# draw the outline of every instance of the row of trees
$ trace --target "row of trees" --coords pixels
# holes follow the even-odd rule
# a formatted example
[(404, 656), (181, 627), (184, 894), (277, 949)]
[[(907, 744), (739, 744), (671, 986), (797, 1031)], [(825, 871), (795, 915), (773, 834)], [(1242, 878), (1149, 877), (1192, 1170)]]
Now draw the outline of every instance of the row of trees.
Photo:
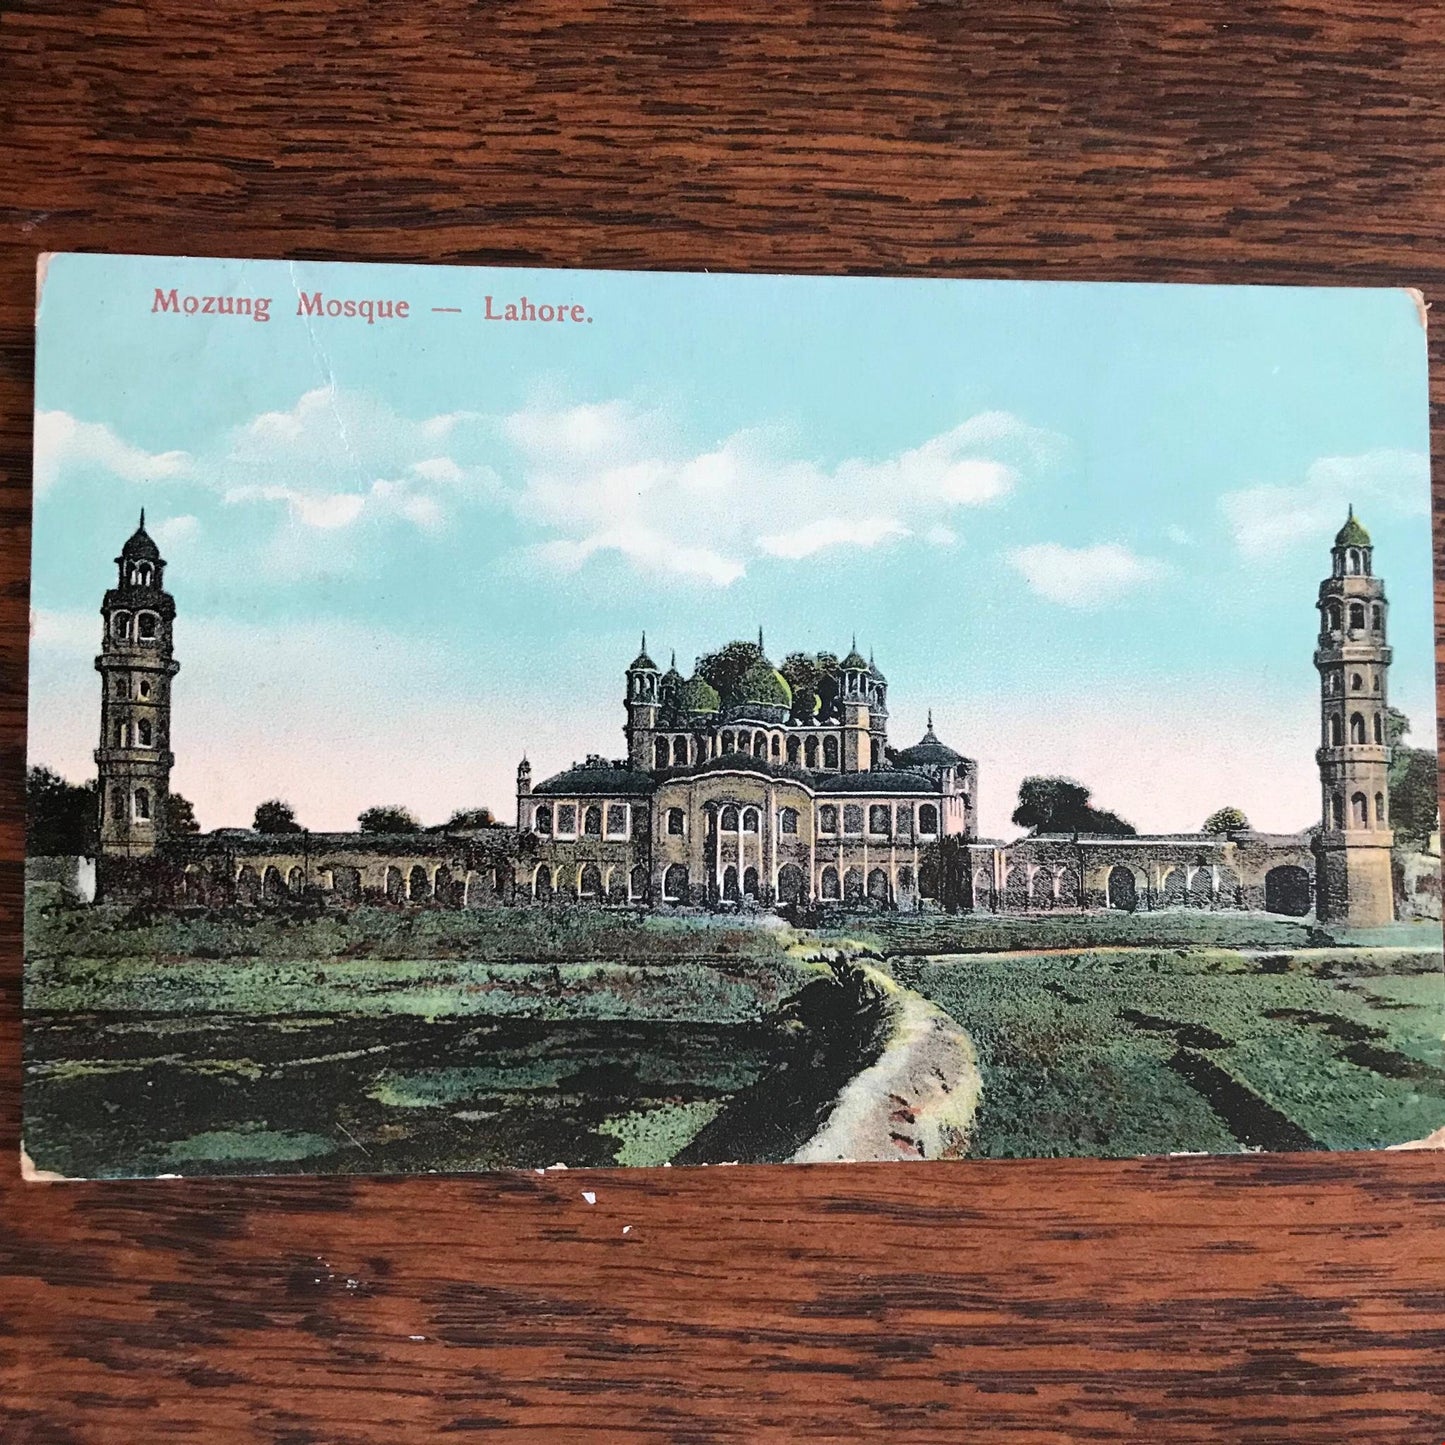
[[(34, 856), (93, 855), (99, 846), (97, 780), (74, 785), (49, 768), (37, 766), (28, 769), (26, 784), (26, 851)], [(406, 833), (425, 831), (411, 810), (395, 805), (381, 805), (364, 810), (357, 820), (360, 831), (368, 833)], [(292, 806), (278, 798), (258, 804), (252, 821), (256, 832), (283, 834), (305, 831)], [(170, 793), (167, 802), (167, 827), (172, 837), (201, 831), (192, 804), (180, 793)], [(489, 808), (456, 810), (442, 827), (447, 830), (491, 827), (497, 821)]]

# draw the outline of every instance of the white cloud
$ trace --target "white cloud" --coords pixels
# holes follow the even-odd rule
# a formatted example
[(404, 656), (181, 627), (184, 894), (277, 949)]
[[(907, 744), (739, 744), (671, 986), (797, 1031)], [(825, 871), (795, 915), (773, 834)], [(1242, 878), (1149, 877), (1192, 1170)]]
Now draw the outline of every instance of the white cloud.
[(1057, 604), (1082, 609), (1096, 609), (1114, 604), (1135, 589), (1158, 579), (1168, 570), (1162, 562), (1136, 554), (1127, 547), (1114, 543), (1072, 548), (1055, 543), (1040, 543), (1009, 552), (1007, 559), (1037, 594)]
[(700, 452), (679, 445), (662, 415), (625, 402), (521, 412), (505, 420), (501, 430), (518, 451), (520, 481), (511, 498), (520, 518), (554, 535), (534, 553), (543, 564), (575, 570), (595, 558), (614, 553), (642, 571), (724, 586), (739, 579), (758, 558), (795, 562), (826, 552), (867, 550), (921, 533), (940, 546), (957, 540), (951, 522), (961, 508), (982, 506), (1004, 499), (1029, 472), (1050, 463), (1061, 449), (1058, 439), (1004, 412), (983, 413), (890, 458), (847, 458), (831, 466), (787, 455), (783, 438), (761, 429), (739, 430)]
[(163, 519), (149, 528), (154, 539), (163, 550), (169, 552), (192, 542), (201, 533), (201, 523), (196, 516), (188, 514), (180, 514)]
[(191, 469), (192, 458), (182, 450), (150, 453), (125, 441), (104, 424), (80, 420), (61, 410), (37, 410), (34, 421), (34, 489), (39, 496), (52, 488), (66, 469), (90, 466), (104, 469), (129, 482), (143, 483), (184, 477)]
[(1343, 523), (1349, 504), (1367, 513), (1374, 511), (1389, 516), (1424, 516), (1429, 514), (1429, 458), (1422, 453), (1407, 450), (1379, 449), (1357, 455), (1319, 458), (1310, 466), (1302, 484), (1295, 486), (1262, 485), (1225, 494), (1220, 502), (1235, 542), (1245, 556), (1255, 560), (1277, 557), (1296, 545), (1333, 534)]
[(867, 549), (885, 541), (910, 535), (909, 530), (893, 518), (875, 516), (854, 521), (833, 517), (818, 518), (786, 533), (764, 535), (758, 538), (758, 544), (762, 551), (776, 557), (797, 560), (830, 548), (845, 546)]

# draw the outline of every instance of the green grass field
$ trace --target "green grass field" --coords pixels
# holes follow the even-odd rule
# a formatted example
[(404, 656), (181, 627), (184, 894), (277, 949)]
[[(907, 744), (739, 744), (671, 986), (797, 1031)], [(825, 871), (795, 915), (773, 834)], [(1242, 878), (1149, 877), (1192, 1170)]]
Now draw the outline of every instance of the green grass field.
[[(647, 1095), (645, 1110), (591, 1111), (586, 1157), (653, 1163), (704, 1128), (729, 1087), (728, 1050), (753, 1056), (752, 1079), (767, 1071), (767, 1049), (753, 1032), (817, 976), (819, 961), (867, 957), (950, 1013), (976, 1041), (985, 1088), (973, 1152), (993, 1156), (1119, 1155), (1251, 1149), (1370, 1148), (1420, 1137), (1445, 1124), (1445, 986), (1439, 925), (1410, 924), (1362, 933), (1267, 916), (1192, 912), (1026, 918), (859, 915), (807, 932), (773, 918), (651, 917), (564, 909), (472, 912), (367, 908), (304, 918), (267, 913), (177, 916), (141, 909), (44, 907), (45, 894), (32, 892), (27, 918), (26, 1008), (57, 1027), (85, 1016), (161, 1035), (192, 1020), (345, 1019), (363, 1032), (404, 1020), (482, 1030), (508, 1022), (584, 1032), (588, 1050), (606, 1052), (605, 1026), (627, 1031), (626, 1075), (647, 1080), (648, 1029), (699, 1030), (699, 1093), (678, 1080)], [(486, 1081), (430, 1047), (422, 1071), (401, 1069), (369, 1096), (390, 1108), (475, 1114), (454, 1095)], [(84, 1054), (83, 1041), (55, 1035), (54, 1078), (66, 1077), (65, 1048)], [(524, 1101), (534, 1111), (557, 1081), (543, 1071)], [(484, 1126), (467, 1136), (488, 1160)], [(573, 1109), (588, 1113), (584, 1090), (572, 1089)], [(505, 1047), (534, 1048), (525, 1029)]]

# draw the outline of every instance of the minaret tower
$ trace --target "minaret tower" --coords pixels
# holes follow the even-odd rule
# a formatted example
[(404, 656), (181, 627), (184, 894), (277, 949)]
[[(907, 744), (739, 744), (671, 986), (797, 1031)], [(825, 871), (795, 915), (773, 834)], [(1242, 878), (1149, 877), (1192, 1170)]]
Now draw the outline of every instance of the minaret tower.
[(1322, 828), (1316, 841), (1317, 875), (1316, 915), (1321, 921), (1346, 921), (1357, 926), (1373, 926), (1394, 921), (1391, 855), (1393, 837), (1388, 814), (1387, 674), (1392, 652), (1386, 641), (1387, 604), (1383, 582), (1373, 574), (1371, 538), (1351, 510), (1332, 547), (1332, 573), (1319, 587), (1320, 636), (1314, 659), (1321, 681), (1322, 743), (1316, 754), (1322, 784)]
[(644, 631), (640, 652), (626, 671), (626, 694), (627, 722), (625, 728), (630, 766), (636, 769), (650, 770), (653, 765), (653, 739), (659, 714), (661, 674), (648, 654)]
[(170, 750), (171, 681), (180, 666), (172, 657), (175, 604), (163, 587), (165, 563), (145, 528), (142, 510), (140, 524), (115, 560), (118, 568), (117, 585), (106, 592), (101, 610), (104, 627), (102, 651), (94, 663), (102, 678), (100, 739), (95, 755), (98, 770), (101, 854), (113, 858), (149, 857), (166, 838), (170, 772), (175, 758)]
[(850, 651), (839, 665), (841, 699), (843, 720), (842, 772), (864, 772), (872, 769), (870, 701), (871, 683), (868, 663), (859, 652), (855, 635)]

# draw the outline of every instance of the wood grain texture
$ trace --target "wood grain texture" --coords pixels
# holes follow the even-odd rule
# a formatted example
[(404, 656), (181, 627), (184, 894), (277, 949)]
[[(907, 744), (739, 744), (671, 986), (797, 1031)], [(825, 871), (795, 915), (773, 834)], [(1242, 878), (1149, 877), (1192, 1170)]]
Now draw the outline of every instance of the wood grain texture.
[[(1445, 10), (1401, 3), (1206, 5), (1184, 0), (874, 0), (871, 4), (553, 3), (96, 3), (20, 0), (0, 13), (0, 1159), (15, 1158), (19, 1102), (20, 882), (33, 258), (42, 249), (646, 267), (1211, 281), (1412, 284), (1437, 297), (1445, 280)], [(500, 1432), (517, 1439), (1070, 1441), (1431, 1442), (1445, 1435), (1445, 1157), (1382, 1155), (1141, 1162), (726, 1169), (444, 1179), (27, 1186), (0, 1169), (0, 1440), (9, 1445), (206, 1441), (296, 1445), (392, 1445)], [(1433, 398), (1445, 400), (1438, 330)]]

